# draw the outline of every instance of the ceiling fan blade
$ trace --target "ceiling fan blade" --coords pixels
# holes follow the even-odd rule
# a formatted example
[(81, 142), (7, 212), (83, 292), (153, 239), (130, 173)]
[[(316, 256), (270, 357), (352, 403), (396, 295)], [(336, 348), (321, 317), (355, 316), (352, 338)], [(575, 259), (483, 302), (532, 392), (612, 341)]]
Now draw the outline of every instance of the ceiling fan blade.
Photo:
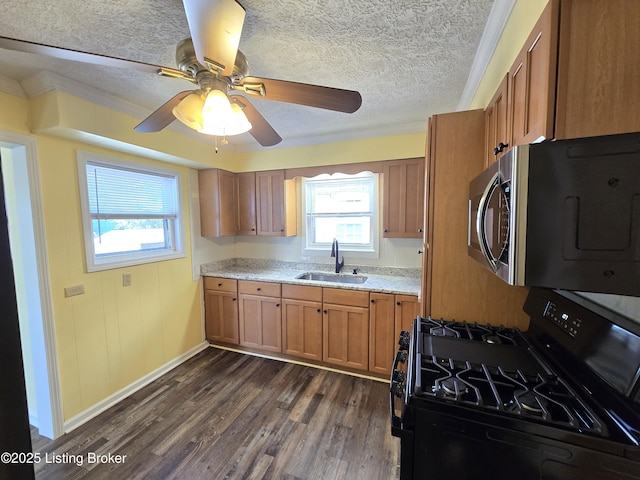
[(218, 71), (225, 76), (230, 76), (233, 70), (245, 17), (245, 9), (234, 0), (183, 0), (184, 7), (197, 59), (203, 65), (207, 65), (213, 72)]
[(255, 77), (244, 77), (240, 83), (240, 89), (249, 94), (267, 99), (303, 105), (348, 113), (352, 113), (358, 110), (362, 103), (360, 92), (309, 84)]
[(131, 60), (58, 47), (21, 40), (0, 36), (0, 48), (14, 51), (44, 55), (50, 57), (87, 63), (105, 66), (130, 69), (157, 74), (162, 72), (171, 73), (182, 78), (185, 74), (179, 70)]
[(156, 110), (133, 129), (139, 132), (147, 133), (160, 131), (166, 127), (175, 120), (172, 110), (176, 106), (188, 95), (192, 93), (192, 90), (188, 90), (179, 93), (172, 98)]
[(283, 140), (280, 136), (267, 121), (248, 100), (247, 98), (239, 95), (230, 95), (229, 98), (231, 102), (238, 104), (243, 111), (252, 126), (251, 130), (248, 132), (263, 146), (272, 146), (279, 143)]

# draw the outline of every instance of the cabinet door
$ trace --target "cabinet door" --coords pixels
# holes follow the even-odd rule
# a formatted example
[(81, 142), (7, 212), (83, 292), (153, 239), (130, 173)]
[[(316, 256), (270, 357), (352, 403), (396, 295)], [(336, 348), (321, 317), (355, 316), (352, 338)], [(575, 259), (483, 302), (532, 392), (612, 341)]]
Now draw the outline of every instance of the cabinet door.
[(419, 304), (417, 296), (403, 295), (395, 295), (395, 323), (394, 346), (394, 350), (395, 350), (401, 331), (409, 331), (410, 333), (414, 321), (419, 313)]
[(485, 139), (485, 168), (493, 163), (506, 152), (510, 144), (510, 140), (508, 136), (508, 80), (509, 76), (506, 74), (494, 96), (488, 105), (485, 110), (485, 130), (486, 134)]
[(383, 222), (383, 236), (393, 238), (421, 238), (424, 226), (424, 158), (411, 159), (386, 162), (384, 169)]
[(396, 350), (395, 345), (395, 297), (393, 294), (375, 293), (371, 293), (369, 341), (369, 370), (373, 373), (386, 374), (390, 374), (394, 356)]
[(238, 235), (257, 235), (256, 212), (256, 181), (254, 172), (246, 172), (236, 174), (237, 206)]
[(207, 237), (233, 236), (237, 233), (235, 199), (235, 177), (233, 173), (218, 169), (209, 169), (198, 171), (201, 227), (201, 235)]
[(556, 122), (555, 139), (564, 139), (615, 134), (640, 131), (640, 90), (639, 86), (640, 72), (639, 54), (640, 50), (640, 5), (637, 0), (563, 0), (560, 20)]
[(558, 37), (558, 2), (552, 0), (544, 10), (509, 72), (509, 99), (511, 135), (512, 145), (519, 145), (533, 142), (541, 137), (548, 138), (553, 138), (554, 131), (555, 105), (555, 81), (556, 73)]
[(288, 299), (283, 299), (282, 306), (283, 352), (290, 355), (320, 361), (322, 360), (322, 304), (318, 302)]
[(338, 305), (324, 304), (323, 309), (323, 362), (358, 370), (368, 370), (368, 362), (369, 308), (353, 307)]
[(258, 235), (263, 235), (280, 236), (285, 234), (285, 182), (284, 171), (278, 171), (256, 172), (257, 220), (257, 227)]
[(248, 295), (240, 295), (239, 316), (239, 329), (240, 345), (267, 351), (278, 352), (282, 352), (281, 314), (280, 299), (271, 297), (263, 297)]
[(213, 342), (221, 342), (238, 345), (239, 341), (238, 308), (237, 296), (235, 293), (219, 292), (209, 290), (205, 290), (204, 296), (205, 302), (205, 328), (206, 338)]

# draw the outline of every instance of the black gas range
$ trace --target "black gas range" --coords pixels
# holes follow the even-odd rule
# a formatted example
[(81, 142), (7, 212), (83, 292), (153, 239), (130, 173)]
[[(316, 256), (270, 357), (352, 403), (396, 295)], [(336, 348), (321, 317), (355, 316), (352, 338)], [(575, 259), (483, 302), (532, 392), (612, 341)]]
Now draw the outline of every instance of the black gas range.
[(507, 480), (640, 479), (640, 325), (605, 309), (574, 293), (535, 288), (531, 290), (524, 307), (531, 320), (528, 331), (459, 321), (417, 317), (411, 332), (402, 332), (391, 378), (391, 430), (401, 441), (401, 479), (484, 479)]

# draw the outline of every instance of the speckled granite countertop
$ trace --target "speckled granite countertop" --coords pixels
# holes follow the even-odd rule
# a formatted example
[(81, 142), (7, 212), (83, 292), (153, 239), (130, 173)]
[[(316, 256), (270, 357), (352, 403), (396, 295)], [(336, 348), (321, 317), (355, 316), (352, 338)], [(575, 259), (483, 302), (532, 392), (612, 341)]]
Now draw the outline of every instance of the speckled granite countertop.
[[(206, 276), (211, 276), (241, 280), (247, 280), (318, 286), (419, 296), (421, 283), (420, 276), (420, 270), (399, 268), (365, 266), (358, 269), (357, 275), (368, 277), (363, 284), (354, 284), (312, 280), (297, 279), (294, 277), (307, 272), (333, 272), (332, 265), (321, 264), (286, 262), (252, 259), (231, 259), (217, 262), (201, 265), (201, 275)], [(350, 276), (353, 269), (345, 268), (341, 275)]]

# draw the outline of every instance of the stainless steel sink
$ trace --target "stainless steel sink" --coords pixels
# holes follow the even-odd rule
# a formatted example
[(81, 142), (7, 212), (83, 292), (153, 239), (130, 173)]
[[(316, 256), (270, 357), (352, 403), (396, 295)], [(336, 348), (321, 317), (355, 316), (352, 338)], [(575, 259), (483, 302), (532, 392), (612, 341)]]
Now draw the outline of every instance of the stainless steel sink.
[(364, 276), (343, 274), (338, 274), (322, 272), (306, 272), (295, 277), (296, 279), (307, 280), (311, 280), (329, 282), (353, 284), (360, 284), (365, 283), (368, 277)]

